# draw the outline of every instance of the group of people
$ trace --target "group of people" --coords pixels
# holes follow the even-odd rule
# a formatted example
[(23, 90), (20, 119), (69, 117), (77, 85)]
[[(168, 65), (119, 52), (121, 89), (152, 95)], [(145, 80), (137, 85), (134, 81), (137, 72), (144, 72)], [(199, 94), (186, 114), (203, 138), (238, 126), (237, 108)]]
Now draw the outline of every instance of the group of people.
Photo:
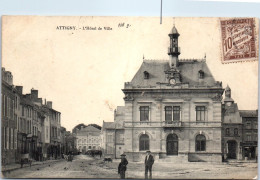
[[(149, 177), (151, 180), (152, 176), (152, 167), (154, 163), (154, 159), (153, 156), (152, 156), (150, 151), (148, 151), (146, 152), (145, 163), (144, 161), (145, 165), (145, 179), (148, 179), (148, 171), (149, 173)], [(127, 166), (128, 162), (126, 158), (126, 156), (127, 155), (123, 154), (121, 156), (121, 162), (119, 163), (118, 170), (118, 174), (120, 174), (120, 179), (125, 179), (125, 173), (127, 169)]]

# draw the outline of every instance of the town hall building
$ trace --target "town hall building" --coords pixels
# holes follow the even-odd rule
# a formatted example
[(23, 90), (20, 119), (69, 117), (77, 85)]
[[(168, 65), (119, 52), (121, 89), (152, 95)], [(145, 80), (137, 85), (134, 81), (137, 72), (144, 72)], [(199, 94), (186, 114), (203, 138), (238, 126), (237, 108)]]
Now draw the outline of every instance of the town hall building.
[(123, 91), (125, 95), (124, 118), (118, 123), (123, 124), (124, 130), (124, 142), (123, 151), (129, 160), (138, 161), (144, 159), (145, 153), (148, 149), (152, 152), (156, 159), (160, 159), (178, 161), (222, 161), (221, 134), (221, 103), (224, 90), (221, 82), (215, 80), (208, 67), (205, 59), (197, 60), (182, 60), (178, 58), (180, 51), (178, 44), (179, 33), (174, 26), (169, 34), (170, 42), (168, 49), (169, 60), (144, 60), (141, 66), (133, 78), (131, 82), (126, 82)]

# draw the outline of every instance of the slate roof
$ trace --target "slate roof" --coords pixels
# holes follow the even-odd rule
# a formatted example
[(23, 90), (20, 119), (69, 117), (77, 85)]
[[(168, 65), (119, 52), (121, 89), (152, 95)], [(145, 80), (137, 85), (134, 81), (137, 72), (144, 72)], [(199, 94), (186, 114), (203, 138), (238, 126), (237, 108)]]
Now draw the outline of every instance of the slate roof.
[(258, 110), (239, 110), (240, 116), (243, 117), (258, 117)]
[(87, 127), (83, 127), (80, 131), (94, 132), (99, 132), (102, 130), (99, 130), (99, 129), (92, 126), (85, 126)]
[[(132, 86), (156, 86), (158, 82), (163, 83), (168, 83), (167, 74), (166, 76), (165, 71), (170, 69), (169, 62), (169, 60), (144, 60), (141, 66), (133, 78), (131, 82)], [(178, 68), (181, 72), (182, 83), (187, 83), (192, 86), (200, 85), (199, 84), (199, 77), (198, 73), (201, 69), (204, 73), (204, 84), (202, 85), (209, 86), (214, 86), (216, 82), (207, 65), (205, 61), (193, 60), (191, 61), (179, 61), (179, 65)], [(147, 71), (149, 74), (149, 79), (145, 79), (144, 76), (144, 71)]]

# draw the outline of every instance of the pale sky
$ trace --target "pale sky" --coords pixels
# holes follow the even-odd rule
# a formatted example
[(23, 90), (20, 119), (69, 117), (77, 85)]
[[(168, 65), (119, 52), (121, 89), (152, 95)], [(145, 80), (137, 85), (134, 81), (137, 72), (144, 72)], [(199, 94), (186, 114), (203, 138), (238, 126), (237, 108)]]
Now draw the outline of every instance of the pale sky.
[[(31, 88), (39, 89), (39, 96), (53, 102), (53, 108), (61, 113), (61, 125), (70, 130), (79, 123), (89, 124), (94, 123), (101, 125), (103, 121), (113, 121), (113, 112), (116, 107), (124, 105), (122, 90), (125, 82), (131, 81), (143, 61), (143, 56), (147, 59), (168, 60), (167, 49), (169, 45), (169, 39), (168, 35), (174, 23), (179, 33), (179, 45), (181, 49), (180, 59), (203, 58), (206, 52), (206, 61), (215, 79), (223, 82), (223, 89), (228, 83), (232, 91), (232, 97), (238, 104), (239, 109), (257, 109), (258, 67), (258, 61), (227, 64), (222, 64), (220, 56), (221, 43), (219, 25), (217, 18), (170, 18), (163, 18), (163, 24), (160, 24), (159, 16), (155, 18), (129, 17), (37, 17), (24, 17), (14, 16), (10, 17), (3, 17), (2, 56), (2, 66), (13, 73), (15, 85), (24, 85), (24, 93), (29, 93)], [(75, 26), (78, 30), (57, 30), (57, 26)], [(81, 30), (86, 26), (96, 27), (97, 30)], [(125, 23), (123, 27), (118, 27), (118, 23)], [(104, 30), (104, 27), (109, 27), (113, 30)], [(97, 28), (102, 26), (102, 31)], [(131, 25), (126, 29), (127, 24)]]

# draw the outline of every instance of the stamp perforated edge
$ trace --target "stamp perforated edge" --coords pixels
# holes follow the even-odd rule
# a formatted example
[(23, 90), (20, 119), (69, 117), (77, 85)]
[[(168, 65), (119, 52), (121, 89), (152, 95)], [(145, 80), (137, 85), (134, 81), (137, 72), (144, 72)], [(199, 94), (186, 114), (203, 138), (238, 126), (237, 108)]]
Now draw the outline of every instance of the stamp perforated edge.
[[(224, 64), (235, 63), (252, 62), (258, 61), (259, 57), (259, 19), (255, 17), (234, 17), (230, 18), (224, 17), (218, 19), (218, 24), (220, 37), (219, 52), (220, 50), (221, 63)], [(222, 38), (221, 21), (223, 20), (240, 19), (244, 19), (247, 18), (253, 18), (254, 20), (254, 24), (255, 24), (254, 28), (255, 40), (256, 53), (256, 57), (252, 58), (247, 58), (243, 59), (233, 60), (226, 61), (225, 62), (224, 57), (223, 51)]]

